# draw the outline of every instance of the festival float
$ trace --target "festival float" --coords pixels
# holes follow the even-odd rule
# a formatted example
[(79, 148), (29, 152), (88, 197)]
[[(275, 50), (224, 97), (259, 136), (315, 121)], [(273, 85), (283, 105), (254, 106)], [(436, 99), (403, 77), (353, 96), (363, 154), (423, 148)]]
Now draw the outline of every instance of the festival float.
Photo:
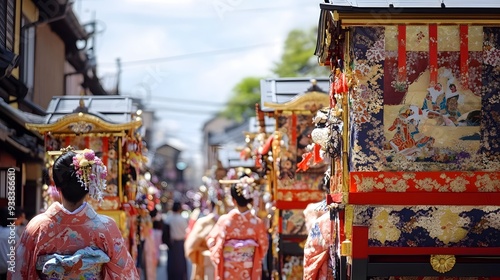
[[(498, 92), (500, 72), (500, 7), (485, 7), (481, 1), (454, 7), (441, 3), (420, 7), (405, 2), (376, 6), (374, 2), (359, 2), (355, 5), (341, 1), (334, 4), (322, 3), (316, 52), (320, 64), (331, 69), (329, 117), (325, 118), (329, 142), (340, 142), (340, 154), (332, 154), (330, 191), (330, 202), (339, 209), (337, 216), (323, 222), (341, 225), (332, 227), (322, 248), (317, 253), (328, 252), (315, 262), (305, 261), (305, 269), (317, 269), (326, 263), (334, 263), (333, 277), (340, 279), (434, 278), (445, 279), (471, 277), (478, 279), (498, 279), (500, 275), (500, 227), (498, 223), (500, 211), (500, 147), (499, 128), (500, 96)], [(332, 129), (340, 123), (342, 129)], [(315, 239), (311, 232), (308, 239)]]
[[(262, 113), (275, 119), (275, 130), (259, 152), (263, 155), (270, 156), (272, 162), (268, 168), (267, 183), (272, 194), (273, 210), (273, 219), (271, 225), (272, 242), (271, 247), (274, 260), (273, 265), (273, 279), (277, 279), (281, 275), (281, 279), (303, 279), (302, 265), (304, 260), (303, 247), (307, 237), (308, 231), (304, 212), (309, 204), (324, 200), (326, 191), (325, 177), (329, 168), (329, 161), (325, 159), (319, 148), (313, 141), (312, 133), (315, 128), (312, 118), (319, 110), (329, 106), (329, 95), (318, 84), (318, 80), (284, 79), (261, 81)], [(266, 96), (269, 92), (266, 87), (268, 83), (283, 88), (293, 88), (292, 92), (288, 92), (286, 97), (280, 96), (278, 91), (271, 90), (275, 96), (270, 97)], [(323, 79), (322, 86), (326, 84)], [(326, 85), (328, 89), (328, 79)]]
[[(60, 96), (52, 99), (48, 107), (45, 123), (32, 123), (26, 124), (27, 128), (38, 132), (44, 136), (46, 156), (46, 168), (50, 176), (53, 162), (61, 153), (60, 149), (71, 145), (76, 150), (83, 150), (87, 148), (94, 150), (96, 155), (102, 159), (108, 170), (107, 184), (101, 204), (90, 198), (86, 201), (91, 204), (98, 213), (106, 215), (114, 219), (120, 229), (133, 257), (137, 258), (137, 247), (140, 242), (141, 229), (145, 230), (144, 225), (140, 223), (145, 211), (140, 205), (135, 203), (137, 194), (143, 200), (144, 185), (137, 180), (141, 178), (142, 165), (146, 160), (142, 153), (142, 141), (138, 131), (142, 124), (141, 119), (135, 116), (136, 109), (132, 98), (117, 96)], [(53, 202), (59, 200), (51, 177), (50, 183), (44, 191), (43, 196), (45, 209)]]

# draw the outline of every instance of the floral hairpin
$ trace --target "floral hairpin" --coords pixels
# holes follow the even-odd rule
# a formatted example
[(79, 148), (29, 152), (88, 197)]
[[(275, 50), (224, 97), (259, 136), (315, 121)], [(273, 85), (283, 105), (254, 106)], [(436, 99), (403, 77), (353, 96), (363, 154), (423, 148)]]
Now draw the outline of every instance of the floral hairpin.
[(248, 199), (252, 198), (252, 197), (254, 178), (248, 177), (245, 177), (241, 178), (239, 183), (236, 186), (236, 191), (238, 195), (242, 196), (246, 199), (248, 200)]
[(95, 152), (90, 149), (84, 149), (81, 153), (77, 153), (73, 158), (73, 164), (78, 180), (85, 189), (89, 191), (89, 196), (101, 202), (102, 198), (103, 191), (106, 187), (107, 168), (99, 157), (95, 156)]
[(73, 152), (75, 151), (74, 147), (70, 146), (66, 146), (68, 147), (64, 147), (60, 149), (61, 153), (64, 154), (68, 153), (69, 152)]

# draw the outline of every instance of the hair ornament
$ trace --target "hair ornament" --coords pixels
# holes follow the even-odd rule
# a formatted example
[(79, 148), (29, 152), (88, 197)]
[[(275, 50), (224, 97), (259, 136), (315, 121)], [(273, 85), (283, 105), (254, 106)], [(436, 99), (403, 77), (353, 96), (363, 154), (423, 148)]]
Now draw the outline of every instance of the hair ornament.
[(69, 152), (73, 152), (75, 151), (74, 147), (73, 147), (69, 145), (69, 146), (62, 148), (60, 150), (62, 154), (65, 154)]
[(241, 180), (240, 181), (236, 186), (236, 191), (239, 196), (243, 196), (247, 200), (252, 198), (254, 179), (255, 178), (247, 177), (243, 177), (239, 179)]
[(73, 162), (72, 164), (76, 172), (76, 175), (82, 187), (89, 191), (89, 196), (99, 201), (102, 201), (103, 191), (105, 190), (106, 186), (107, 168), (99, 157), (95, 156), (95, 152), (90, 149), (85, 149), (81, 152), (78, 152), (73, 158)]

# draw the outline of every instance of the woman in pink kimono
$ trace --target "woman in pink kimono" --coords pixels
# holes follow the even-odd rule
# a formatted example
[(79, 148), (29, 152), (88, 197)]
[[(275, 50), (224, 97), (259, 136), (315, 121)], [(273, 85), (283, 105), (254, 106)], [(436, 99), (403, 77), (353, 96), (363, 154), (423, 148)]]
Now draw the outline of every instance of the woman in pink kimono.
[(228, 213), (221, 216), (207, 237), (207, 244), (211, 253), (211, 259), (215, 266), (215, 279), (221, 280), (226, 279), (260, 280), (262, 276), (262, 261), (267, 251), (269, 245), (266, 228), (260, 218), (251, 213), (249, 206), (251, 201), (252, 187), (252, 179), (248, 178), (243, 178), (241, 183), (236, 184), (231, 187), (231, 196), (236, 207)]
[(20, 242), (17, 248), (15, 272), (10, 275), (12, 279), (26, 280), (39, 279), (139, 279), (134, 263), (125, 245), (121, 234), (116, 224), (111, 218), (97, 214), (91, 206), (85, 202), (87, 194), (96, 199), (101, 199), (102, 191), (105, 186), (106, 168), (100, 159), (96, 157), (93, 151), (87, 149), (80, 153), (66, 150), (55, 162), (53, 168), (54, 183), (61, 194), (62, 203), (55, 202), (43, 213), (31, 219), (21, 237)]
[(336, 233), (334, 223), (330, 219), (330, 212), (328, 211), (314, 221), (308, 235), (304, 248), (304, 280), (333, 280), (335, 271), (333, 255), (333, 246)]

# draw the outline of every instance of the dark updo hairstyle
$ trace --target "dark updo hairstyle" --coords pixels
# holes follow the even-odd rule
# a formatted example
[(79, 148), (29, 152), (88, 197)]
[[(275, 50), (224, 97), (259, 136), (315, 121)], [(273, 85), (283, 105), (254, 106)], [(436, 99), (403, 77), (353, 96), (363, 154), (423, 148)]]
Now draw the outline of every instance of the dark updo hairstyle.
[(240, 191), (239, 193), (236, 189), (240, 187), (236, 184), (233, 184), (230, 189), (232, 198), (235, 199), (236, 203), (241, 207), (245, 207), (250, 203), (254, 200), (252, 199), (246, 199)]
[(72, 164), (73, 162), (73, 158), (76, 154), (73, 152), (67, 152), (58, 157), (55, 161), (53, 167), (53, 177), (55, 185), (60, 191), (64, 199), (70, 202), (75, 203), (79, 201), (85, 197), (88, 193), (88, 189), (86, 190), (78, 180), (76, 172)]
[(172, 209), (173, 212), (180, 212), (182, 210), (182, 206), (180, 202), (179, 201), (175, 201), (173, 204)]

